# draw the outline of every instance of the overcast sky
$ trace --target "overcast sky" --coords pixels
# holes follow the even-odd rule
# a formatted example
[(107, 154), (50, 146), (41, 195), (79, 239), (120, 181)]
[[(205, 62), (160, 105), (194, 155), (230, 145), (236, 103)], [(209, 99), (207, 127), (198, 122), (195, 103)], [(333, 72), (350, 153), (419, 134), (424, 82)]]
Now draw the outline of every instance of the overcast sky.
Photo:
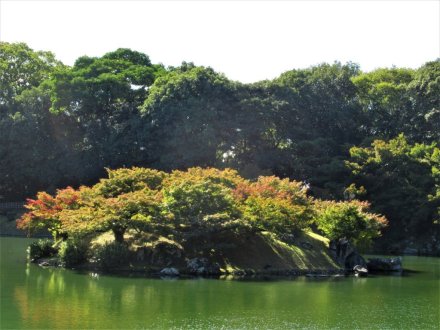
[(360, 64), (362, 70), (369, 71), (378, 67), (418, 67), (427, 61), (440, 57), (440, 1), (268, 1), (160, 1), (22, 1), (0, 0), (0, 40), (10, 42), (25, 42), (36, 50), (49, 50), (55, 53), (57, 58), (70, 65), (81, 55), (98, 56), (121, 47), (128, 47), (148, 54), (153, 62), (176, 66), (183, 61), (191, 61), (198, 65), (210, 66), (233, 80), (248, 82), (274, 78), (283, 72), (295, 68), (302, 68), (323, 62), (350, 61)]

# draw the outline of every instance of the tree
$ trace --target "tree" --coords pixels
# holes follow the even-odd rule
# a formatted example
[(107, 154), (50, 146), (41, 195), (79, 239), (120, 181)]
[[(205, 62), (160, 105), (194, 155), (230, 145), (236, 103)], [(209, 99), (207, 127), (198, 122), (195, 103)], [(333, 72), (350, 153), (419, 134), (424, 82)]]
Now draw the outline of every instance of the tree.
[(93, 197), (85, 201), (82, 207), (75, 209), (65, 209), (61, 211), (60, 217), (63, 230), (73, 236), (83, 236), (95, 233), (104, 232), (110, 230), (113, 232), (116, 242), (120, 243), (124, 243), (124, 235), (127, 229), (135, 229), (140, 230), (150, 222), (159, 223), (162, 218), (160, 204), (162, 196), (156, 191), (145, 188), (144, 189), (122, 194), (111, 198), (104, 198), (98, 195), (91, 195)]
[(384, 238), (391, 243), (400, 243), (406, 240), (431, 240), (432, 233), (437, 231), (435, 221), (440, 201), (436, 196), (438, 189), (438, 181), (439, 165), (438, 158), (439, 150), (435, 143), (429, 145), (423, 144), (410, 145), (402, 133), (396, 138), (388, 141), (376, 140), (368, 147), (354, 147), (350, 149), (351, 160), (346, 162), (353, 174), (354, 183), (359, 187), (363, 186), (366, 192), (363, 198), (371, 201), (373, 210), (385, 215), (389, 221), (389, 227), (384, 233)]
[(362, 202), (355, 200), (342, 202), (330, 201), (317, 201), (317, 214), (315, 221), (319, 229), (331, 240), (337, 240), (343, 238), (347, 239), (355, 245), (365, 247), (369, 245), (373, 239), (379, 237), (383, 228), (388, 224), (386, 218), (380, 215), (368, 212), (370, 205), (368, 202)]
[(23, 43), (14, 43), (0, 42), (0, 109), (5, 108), (7, 109), (13, 106), (15, 98), (20, 95), (23, 91), (31, 89), (39, 86), (41, 82), (48, 78), (53, 72), (55, 68), (61, 66), (60, 62), (56, 60), (54, 55), (50, 52), (38, 51), (33, 50)]
[[(318, 135), (323, 138), (329, 138), (340, 144), (358, 137), (358, 127), (357, 123), (360, 117), (360, 109), (356, 101), (356, 89), (351, 79), (359, 73), (359, 67), (353, 63), (344, 64), (336, 63), (332, 65), (323, 64), (302, 70), (293, 70), (284, 73), (274, 81), (290, 91), (288, 99), (291, 106), (287, 115), (290, 123), (296, 124), (289, 133), (291, 140), (305, 139), (309, 140), (313, 139)], [(298, 126), (302, 126), (298, 133), (294, 131)]]
[(127, 49), (120, 49), (106, 54), (100, 58), (95, 58), (84, 56), (77, 59), (73, 67), (56, 71), (51, 81), (52, 87), (51, 99), (53, 112), (68, 112), (84, 118), (100, 118), (105, 114), (111, 114), (125, 102), (132, 102), (143, 98), (146, 94), (146, 87), (150, 86), (163, 70), (162, 66), (152, 65), (147, 55)]
[(392, 68), (390, 69), (380, 69), (367, 73), (363, 73), (353, 78), (353, 82), (357, 88), (357, 92), (363, 111), (365, 117), (367, 133), (377, 137), (388, 138), (394, 137), (401, 132), (406, 132), (410, 123), (411, 109), (411, 101), (408, 92), (408, 85), (412, 80), (414, 75), (414, 71), (409, 69)]
[(26, 197), (33, 195), (40, 189), (48, 189), (52, 182), (55, 186), (51, 189), (54, 193), (59, 177), (58, 168), (54, 164), (53, 159), (62, 144), (59, 134), (55, 134), (55, 127), (59, 133), (59, 127), (66, 123), (65, 118), (56, 118), (49, 113), (50, 104), (46, 89), (40, 85), (53, 74), (54, 70), (62, 66), (50, 52), (34, 51), (22, 42), (15, 44), (0, 42), (0, 138), (2, 142), (0, 146), (0, 175), (2, 179), (0, 183), (0, 199), (5, 198), (9, 200), (22, 200)]
[(413, 109), (411, 119), (408, 123), (408, 135), (415, 141), (428, 143), (440, 141), (440, 58), (435, 61), (429, 62), (417, 70), (414, 75), (414, 78), (408, 86), (409, 90), (409, 94), (413, 105)]
[(80, 192), (70, 187), (66, 188), (58, 191), (55, 197), (45, 192), (39, 192), (36, 199), (28, 199), (25, 207), (28, 211), (17, 220), (17, 228), (27, 231), (28, 235), (29, 236), (42, 229), (47, 229), (52, 235), (55, 241), (60, 238), (65, 238), (67, 232), (63, 230), (62, 221), (60, 218), (60, 214), (62, 211), (67, 209), (72, 210), (79, 208), (80, 204)]
[(152, 65), (147, 55), (127, 49), (118, 49), (99, 58), (93, 58), (85, 56), (78, 59), (72, 68), (65, 68), (54, 73), (53, 78), (49, 81), (51, 101), (51, 111), (55, 113), (63, 113), (74, 118), (77, 122), (82, 139), (79, 145), (84, 157), (84, 162), (93, 168), (91, 175), (96, 180), (102, 173), (104, 167), (113, 167), (128, 166), (147, 161), (148, 157), (145, 153), (139, 137), (143, 128), (137, 107), (145, 100), (148, 87), (165, 71), (161, 65)]
[(225, 215), (224, 219), (229, 220), (234, 219), (239, 217), (239, 213), (232, 194), (232, 189), (236, 187), (239, 183), (244, 181), (235, 171), (229, 170), (222, 171), (212, 168), (208, 169), (196, 168), (191, 168), (186, 171), (173, 171), (165, 181), (162, 192), (164, 197), (164, 209), (171, 214), (174, 219), (177, 226), (181, 225), (188, 226), (198, 226), (203, 225), (205, 221), (215, 215), (221, 214)]
[(63, 229), (71, 235), (84, 235), (98, 231), (112, 230), (116, 241), (122, 243), (124, 234), (128, 228), (138, 229), (150, 222), (161, 225), (160, 205), (162, 196), (159, 192), (166, 173), (151, 169), (134, 167), (130, 169), (124, 168), (113, 170), (107, 169), (108, 178), (102, 179), (89, 190), (82, 194), (82, 206), (73, 210), (69, 209), (64, 210), (60, 216)]
[(16, 97), (15, 114), (6, 114), (0, 118), (0, 138), (2, 142), (0, 146), (0, 175), (4, 178), (0, 183), (0, 198), (7, 198), (7, 200), (23, 200), (27, 197), (32, 196), (39, 190), (45, 190), (52, 194), (56, 192), (56, 188), (71, 185), (77, 186), (82, 183), (88, 183), (90, 176), (90, 164), (81, 163), (83, 155), (78, 147), (82, 141), (82, 137), (78, 133), (76, 120), (64, 114), (54, 115), (49, 111), (50, 101), (47, 91), (44, 87), (40, 87), (25, 91), (20, 95)]
[(307, 195), (308, 186), (303, 183), (273, 176), (259, 177), (257, 181), (251, 182), (243, 178), (234, 170), (196, 167), (183, 171), (176, 170), (169, 174), (146, 168), (108, 170), (108, 177), (91, 187), (81, 187), (77, 190), (70, 187), (59, 191), (53, 196), (45, 192), (39, 192), (36, 200), (28, 200), (27, 211), (17, 223), (18, 228), (26, 230), (31, 233), (38, 229), (48, 228), (56, 240), (61, 238), (79, 242), (107, 231), (112, 231), (116, 243), (124, 243), (124, 235), (129, 229), (156, 235), (173, 235), (176, 240), (201, 239), (209, 241), (210, 233), (227, 230), (238, 230), (267, 231), (279, 234), (293, 233), (308, 229), (315, 219), (319, 227), (331, 238), (347, 237), (359, 241), (367, 241), (378, 235), (378, 230), (386, 223), (382, 217), (368, 212), (368, 203), (354, 201), (343, 203), (315, 201)]
[(234, 124), (234, 114), (237, 109), (238, 101), (235, 93), (236, 85), (211, 69), (189, 65), (183, 65), (182, 67), (174, 70), (156, 80), (150, 89), (148, 97), (141, 108), (145, 121), (150, 123), (150, 141), (154, 142), (151, 146), (151, 154), (157, 155), (152, 165), (159, 168), (168, 170), (175, 169), (183, 169), (193, 166), (208, 166), (221, 165), (221, 156), (230, 149), (230, 140), (236, 131), (236, 124)]
[(94, 188), (100, 196), (107, 198), (117, 197), (119, 195), (137, 191), (147, 188), (153, 190), (160, 190), (163, 180), (167, 177), (166, 173), (152, 169), (136, 167), (131, 168), (122, 168), (113, 170), (107, 169), (108, 178), (101, 179), (99, 183), (94, 186)]
[(260, 176), (257, 181), (252, 183), (246, 182), (241, 183), (234, 191), (234, 194), (240, 202), (243, 214), (243, 218), (250, 222), (251, 225), (261, 230), (267, 230), (280, 233), (293, 232), (303, 230), (309, 226), (314, 215), (312, 200), (307, 194), (308, 187), (300, 182), (292, 181), (285, 179), (282, 180), (274, 176), (266, 177)]
[(359, 74), (359, 67), (351, 63), (345, 64), (335, 63), (334, 65), (324, 64), (301, 70), (292, 70), (284, 73), (278, 78), (273, 81), (267, 90), (272, 93), (275, 100), (283, 100), (284, 105), (274, 108), (278, 111), (273, 111), (271, 120), (274, 129), (269, 130), (276, 135), (278, 159), (272, 167), (275, 174), (309, 182), (314, 188), (313, 193), (319, 196), (340, 196), (344, 187), (341, 184), (346, 176), (342, 160), (348, 149), (348, 145), (362, 140), (363, 134), (361, 129), (362, 117), (361, 109), (357, 101), (356, 88), (351, 79)]

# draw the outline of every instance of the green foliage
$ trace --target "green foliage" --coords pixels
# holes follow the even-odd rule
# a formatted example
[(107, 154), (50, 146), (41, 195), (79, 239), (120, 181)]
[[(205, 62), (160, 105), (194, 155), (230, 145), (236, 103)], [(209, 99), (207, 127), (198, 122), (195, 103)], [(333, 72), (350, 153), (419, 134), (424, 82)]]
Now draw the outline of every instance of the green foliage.
[(62, 263), (67, 267), (73, 267), (78, 265), (87, 261), (89, 249), (89, 245), (87, 240), (77, 239), (69, 239), (62, 242), (59, 247), (58, 255)]
[(151, 152), (155, 155), (153, 162), (154, 166), (168, 170), (186, 168), (193, 166), (214, 166), (220, 164), (222, 154), (228, 151), (233, 137), (237, 134), (237, 124), (234, 120), (239, 104), (236, 94), (236, 85), (221, 75), (208, 68), (185, 65), (157, 79), (149, 90), (149, 94), (141, 108), (145, 120), (150, 123), (149, 130), (152, 138), (155, 142)]
[[(87, 261), (89, 240), (100, 233), (112, 231), (114, 235), (114, 242), (97, 250), (94, 256), (101, 268), (107, 270), (124, 265), (131, 256), (123, 236), (129, 230), (150, 236), (171, 235), (174, 239), (185, 241), (194, 237), (209, 239), (211, 233), (226, 231), (232, 232), (267, 231), (278, 234), (286, 234), (298, 233), (309, 228), (313, 219), (317, 218), (318, 226), (330, 237), (341, 235), (363, 242), (377, 236), (381, 227), (377, 223), (386, 221), (375, 214), (365, 212), (369, 204), (357, 202), (337, 203), (314, 202), (307, 194), (308, 186), (303, 183), (273, 176), (259, 177), (257, 181), (251, 182), (240, 177), (236, 171), (229, 169), (201, 168), (197, 167), (182, 171), (174, 171), (169, 174), (143, 168), (123, 169), (109, 171), (109, 179), (102, 180), (93, 187), (81, 187), (77, 190), (70, 188), (59, 190), (55, 197), (41, 191), (37, 200), (31, 200), (28, 206), (29, 212), (24, 215), (18, 224), (24, 229), (33, 226), (50, 224), (69, 238), (61, 243), (58, 256), (68, 268)], [(320, 206), (317, 217), (316, 205)], [(149, 189), (149, 185), (159, 190)]]
[(22, 92), (39, 86), (42, 81), (49, 77), (55, 67), (59, 66), (60, 62), (56, 61), (54, 56), (51, 52), (35, 51), (30, 48), (24, 43), (14, 43), (0, 42), (0, 108), (4, 106), (11, 106), (14, 102), (15, 97), (19, 96)]
[(209, 169), (193, 168), (186, 172), (178, 171), (173, 171), (165, 181), (163, 190), (164, 202), (164, 207), (166, 211), (172, 214), (177, 224), (183, 224), (200, 223), (209, 216), (220, 213), (226, 214), (231, 217), (236, 217), (238, 213), (232, 194), (232, 189), (240, 179), (234, 171), (227, 170), (223, 172), (215, 169)]
[(115, 241), (122, 242), (125, 231), (130, 228), (140, 230), (151, 222), (161, 224), (163, 218), (161, 214), (161, 204), (162, 195), (147, 188), (145, 189), (124, 194), (118, 196), (113, 198), (106, 198), (94, 195), (88, 196), (89, 200), (85, 201), (83, 206), (76, 209), (66, 209), (60, 212), (60, 218), (63, 230), (72, 236), (77, 236), (81, 237), (93, 233), (111, 230), (115, 233)]
[(61, 211), (75, 209), (79, 207), (79, 192), (70, 187), (64, 189), (58, 190), (56, 196), (54, 197), (45, 192), (39, 192), (37, 195), (37, 199), (28, 199), (25, 207), (28, 211), (21, 216), (17, 221), (17, 228), (27, 231), (28, 235), (29, 236), (39, 230), (46, 229), (50, 232), (55, 240), (59, 239), (60, 234), (64, 234), (61, 224), (60, 215)]
[(68, 143), (62, 145), (68, 150), (64, 153), (60, 152), (54, 155), (62, 166), (70, 167), (76, 165), (76, 169), (70, 169), (70, 173), (78, 173), (79, 177), (74, 181), (84, 183), (94, 182), (103, 175), (104, 167), (122, 167), (135, 165), (149, 158), (146, 147), (150, 138), (142, 133), (145, 129), (145, 124), (140, 118), (138, 107), (146, 97), (148, 88), (164, 69), (160, 66), (151, 64), (147, 55), (127, 49), (118, 49), (99, 58), (83, 57), (78, 59), (73, 67), (63, 67), (54, 71), (50, 78), (43, 83), (46, 87), (50, 100), (49, 107), (54, 118), (65, 118), (69, 120), (63, 134)]
[(386, 226), (387, 222), (384, 217), (368, 212), (370, 205), (366, 202), (361, 202), (353, 199), (352, 201), (342, 202), (327, 201), (317, 202), (317, 214), (315, 221), (318, 227), (329, 239), (334, 240), (345, 238), (357, 246), (364, 247), (369, 245), (373, 239), (380, 236), (380, 230)]
[(389, 229), (386, 233), (388, 239), (396, 242), (401, 241), (406, 237), (416, 237), (420, 239), (430, 235), (435, 230), (433, 226), (438, 218), (438, 210), (440, 203), (438, 198), (439, 176), (438, 176), (440, 165), (438, 157), (439, 149), (435, 143), (410, 145), (404, 135), (400, 135), (396, 138), (388, 141), (378, 140), (374, 141), (369, 148), (356, 147), (350, 148), (351, 160), (346, 164), (351, 168), (356, 185), (365, 187), (366, 192), (363, 197), (372, 202), (374, 210), (386, 215), (390, 223)]
[(40, 239), (30, 244), (27, 251), (29, 260), (34, 260), (42, 258), (52, 257), (53, 256), (57, 253), (57, 249), (53, 247), (54, 242), (52, 240), (46, 239)]
[[(114, 110), (113, 104), (131, 100), (139, 96), (145, 95), (145, 87), (151, 85), (155, 78), (158, 67), (153, 67), (147, 55), (128, 49), (119, 49), (114, 52), (108, 53), (101, 58), (81, 57), (76, 61), (73, 67), (57, 71), (51, 81), (52, 89), (51, 99), (52, 103), (52, 111), (57, 112), (63, 111), (74, 112), (81, 112), (85, 116), (91, 116)], [(142, 88), (132, 89), (133, 84)]]
[[(234, 82), (212, 69), (185, 63), (176, 68), (153, 64), (147, 55), (133, 50), (121, 48), (100, 57), (80, 56), (72, 67), (59, 63), (51, 52), (35, 51), (21, 43), (14, 44), (2, 42), (0, 46), (0, 175), (0, 200), (19, 201), (44, 190), (55, 197), (57, 187), (92, 185), (105, 175), (105, 168), (126, 168), (112, 171), (88, 195), (101, 195), (101, 200), (85, 197), (80, 218), (111, 219), (100, 215), (102, 200), (144, 189), (161, 190), (162, 173), (139, 169), (145, 167), (165, 170), (186, 169), (193, 166), (233, 167), (245, 178), (254, 179), (261, 175), (272, 175), (307, 182), (311, 185), (311, 195), (322, 198), (342, 199), (345, 188), (355, 181), (357, 187), (364, 186), (367, 192), (361, 197), (371, 199), (375, 209), (390, 218), (398, 220), (402, 199), (406, 204), (408, 218), (402, 222), (414, 224), (395, 227), (392, 220), (388, 231), (395, 231), (401, 239), (412, 235), (414, 226), (419, 228), (438, 221), (438, 182), (435, 166), (427, 146), (440, 140), (440, 98), (440, 59), (429, 62), (415, 70), (401, 68), (379, 69), (365, 74), (353, 63), (320, 64), (309, 68), (287, 71), (274, 80), (248, 84)], [(375, 147), (381, 157), (372, 157), (362, 149), (374, 139), (391, 140), (403, 132), (412, 151), (400, 156), (390, 155), (379, 146)], [(48, 217), (37, 225), (36, 216), (28, 229), (49, 225), (58, 219)], [(385, 166), (388, 161), (370, 162), (364, 168), (362, 157), (388, 159), (392, 165)], [(354, 149), (350, 167), (343, 166), (351, 146), (361, 146)], [(391, 190), (380, 186), (399, 182), (400, 189)], [(378, 182), (363, 183), (370, 177), (380, 178)], [(210, 187), (199, 185), (198, 195)], [(97, 229), (81, 225), (85, 232)], [(148, 218), (142, 212), (134, 218)], [(130, 183), (132, 171), (138, 175)], [(223, 214), (213, 209), (206, 213)], [(350, 179), (350, 170), (357, 178)], [(123, 227), (118, 230), (120, 237)]]
[(396, 136), (400, 132), (402, 132), (405, 125), (409, 124), (408, 118), (411, 114), (411, 103), (408, 92), (408, 85), (413, 78), (414, 70), (393, 68), (391, 69), (380, 69), (354, 77), (352, 82), (356, 85), (358, 92), (359, 100), (368, 121), (367, 129), (369, 129), (369, 134), (373, 134), (377, 136), (390, 137)]
[(135, 167), (130, 169), (124, 168), (113, 170), (107, 169), (108, 178), (99, 180), (101, 181), (95, 187), (99, 194), (100, 195), (107, 198), (112, 197), (116, 197), (119, 195), (140, 190), (147, 188), (154, 190), (160, 189), (162, 182), (166, 176), (166, 173), (151, 169)]
[[(289, 91), (289, 101), (292, 105), (288, 109), (292, 118), (292, 123), (301, 124), (301, 134), (309, 140), (315, 139), (317, 135), (340, 142), (355, 138), (360, 111), (358, 104), (355, 102), (356, 96), (356, 89), (351, 79), (359, 73), (359, 68), (357, 65), (350, 63), (343, 65), (339, 63), (331, 64), (323, 64), (303, 70), (294, 70), (283, 73), (276, 81), (283, 86), (287, 87)], [(298, 116), (298, 109), (304, 108), (302, 113)], [(295, 134), (295, 132), (289, 132), (289, 134)]]
[(407, 127), (410, 129), (408, 134), (414, 141), (421, 142), (440, 142), (440, 58), (435, 61), (428, 62), (416, 71), (413, 81), (408, 85), (409, 89), (409, 93), (413, 104), (412, 111), (412, 117)]
[(290, 233), (308, 228), (314, 215), (312, 199), (307, 196), (307, 187), (300, 182), (290, 181), (287, 179), (282, 180), (273, 176), (271, 177), (259, 177), (257, 182), (251, 183), (245, 182), (238, 186), (234, 193), (236, 197), (242, 204), (241, 208), (243, 213), (243, 218), (248, 221), (251, 225), (260, 230), (266, 230), (279, 233)]
[(128, 264), (131, 256), (131, 254), (126, 244), (122, 244), (117, 242), (109, 243), (99, 247), (94, 252), (94, 256), (100, 268), (105, 271), (111, 271), (112, 269), (116, 269), (120, 267)]
[(439, 140), (440, 136), (440, 121), (439, 100), (440, 83), (438, 78), (440, 73), (440, 60), (427, 63), (418, 70), (403, 69), (399, 68), (381, 69), (358, 75), (352, 79), (357, 88), (357, 93), (365, 115), (365, 127), (368, 133), (377, 137), (389, 139), (403, 133), (412, 142), (425, 142), (429, 143)]
[(252, 196), (246, 199), (244, 206), (243, 217), (254, 227), (260, 230), (264, 230), (281, 233), (286, 232), (292, 232), (306, 226), (306, 223), (301, 223), (300, 221), (296, 221), (299, 217), (300, 210), (285, 199), (276, 199)]
[(357, 100), (356, 88), (351, 79), (360, 73), (358, 66), (351, 63), (345, 64), (336, 63), (332, 65), (323, 64), (306, 69), (288, 71), (263, 88), (262, 95), (269, 94), (273, 101), (269, 108), (267, 121), (269, 122), (274, 147), (264, 151), (260, 158), (270, 165), (271, 172), (278, 176), (294, 178), (298, 180), (309, 182), (314, 188), (320, 188), (312, 191), (319, 196), (328, 196), (340, 197), (347, 172), (344, 168), (342, 159), (347, 151), (347, 144), (358, 144), (364, 136), (362, 110)]
[(33, 50), (23, 43), (13, 43), (0, 42), (0, 139), (1, 143), (0, 148), (0, 196), (9, 200), (23, 200), (27, 197), (32, 196), (39, 190), (46, 189), (53, 184), (52, 191), (57, 187), (65, 186), (71, 183), (60, 176), (54, 156), (62, 152), (63, 147), (67, 144), (60, 131), (55, 132), (54, 127), (64, 127), (68, 126), (64, 118), (55, 118), (49, 113), (50, 102), (47, 90), (42, 85), (61, 64), (54, 57), (52, 53)]
[(152, 228), (151, 223), (162, 225), (164, 218), (161, 213), (161, 206), (162, 194), (155, 190), (161, 187), (162, 180), (166, 177), (165, 173), (150, 169), (140, 168), (108, 170), (108, 178), (99, 180), (101, 181), (91, 188), (81, 187), (79, 207), (62, 209), (59, 214), (62, 230), (72, 236), (81, 237), (92, 233), (113, 230), (117, 242), (122, 242), (125, 231), (130, 228), (140, 230), (146, 227)]

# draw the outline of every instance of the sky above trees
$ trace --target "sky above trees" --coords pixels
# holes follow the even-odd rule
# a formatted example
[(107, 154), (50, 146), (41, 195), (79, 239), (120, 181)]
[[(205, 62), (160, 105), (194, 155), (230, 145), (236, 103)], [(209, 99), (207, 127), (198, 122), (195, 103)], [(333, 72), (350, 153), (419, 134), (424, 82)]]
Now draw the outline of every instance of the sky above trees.
[(362, 70), (369, 71), (379, 67), (388, 67), (392, 66), (416, 68), (440, 56), (440, 1), (283, 1), (279, 2), (249, 1), (236, 2), (232, 1), (163, 1), (16, 1), (0, 0), (0, 40), (10, 42), (25, 42), (34, 49), (49, 49), (55, 53), (58, 59), (70, 65), (81, 55), (98, 56), (120, 47), (132, 48), (148, 54), (153, 63), (161, 62), (165, 65), (179, 66), (182, 61), (192, 61), (197, 65), (211, 66), (217, 71), (225, 73), (230, 79), (248, 82), (274, 78), (284, 71), (296, 68), (303, 68), (323, 62), (350, 61), (360, 64)]

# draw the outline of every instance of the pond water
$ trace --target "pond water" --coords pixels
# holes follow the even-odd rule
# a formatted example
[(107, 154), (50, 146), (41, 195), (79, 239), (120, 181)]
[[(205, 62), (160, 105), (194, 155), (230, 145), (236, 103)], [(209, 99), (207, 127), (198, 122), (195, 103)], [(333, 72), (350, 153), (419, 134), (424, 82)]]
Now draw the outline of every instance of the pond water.
[(411, 269), (403, 276), (377, 276), (366, 278), (354, 278), (313, 279), (304, 277), (273, 281), (238, 281), (207, 279), (169, 280), (142, 278), (126, 278), (102, 275), (98, 277), (61, 269), (44, 269), (25, 261), (25, 249), (31, 240), (20, 238), (0, 237), (1, 258), (0, 273), (0, 329), (65, 329), (69, 328), (172, 329), (438, 329), (440, 325), (440, 259), (423, 257), (403, 257), (404, 269)]

